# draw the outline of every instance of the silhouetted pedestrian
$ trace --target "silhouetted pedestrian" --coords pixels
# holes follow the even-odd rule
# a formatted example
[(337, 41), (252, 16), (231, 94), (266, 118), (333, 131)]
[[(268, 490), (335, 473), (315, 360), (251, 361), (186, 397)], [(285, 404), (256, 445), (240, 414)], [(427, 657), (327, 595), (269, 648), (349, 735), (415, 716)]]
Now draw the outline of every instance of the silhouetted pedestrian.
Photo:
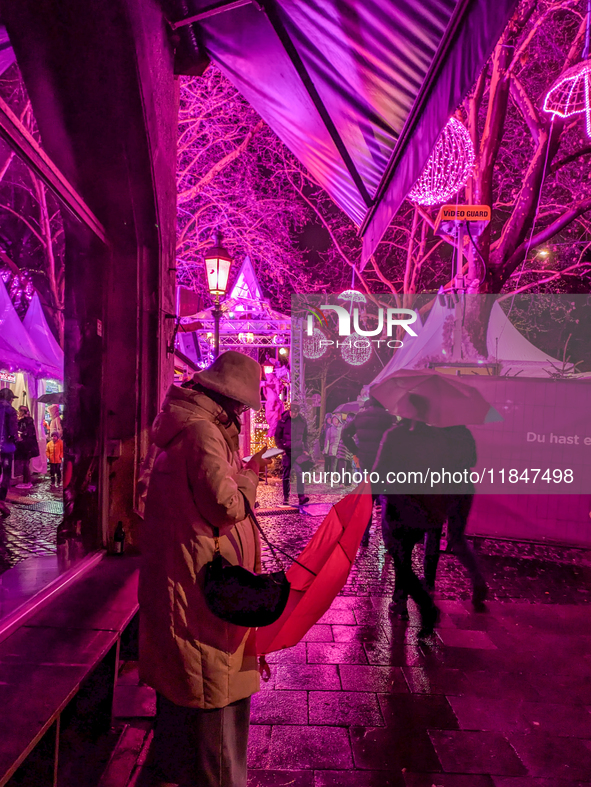
[[(472, 602), (476, 610), (483, 611), (485, 600), (488, 594), (488, 587), (473, 549), (467, 539), (465, 533), (475, 491), (474, 486), (470, 480), (448, 486), (450, 492), (446, 495), (448, 551), (454, 554), (470, 575), (472, 583)], [(463, 475), (465, 470), (469, 470), (475, 466), (477, 461), (476, 444), (470, 431), (465, 425), (442, 428), (447, 443), (446, 460), (443, 466), (453, 474), (457, 472)], [(425, 541), (424, 572), (426, 585), (430, 591), (434, 589), (440, 552), (441, 530), (431, 530), (427, 534)]]
[(23, 478), (22, 483), (17, 485), (17, 489), (32, 489), (30, 465), (31, 459), (39, 456), (39, 448), (34, 421), (30, 414), (28, 407), (23, 405), (18, 408), (18, 440), (15, 453), (15, 460), (22, 462), (22, 474)]
[(431, 494), (420, 491), (431, 487), (425, 481), (430, 466), (444, 466), (446, 443), (442, 429), (430, 426), (420, 420), (427, 407), (422, 397), (411, 394), (409, 398), (417, 414), (417, 420), (404, 419), (399, 425), (390, 429), (382, 440), (374, 468), (380, 475), (383, 493), (381, 498), (382, 512), (382, 529), (385, 545), (393, 559), (395, 568), (395, 586), (390, 611), (403, 617), (407, 617), (406, 600), (410, 595), (419, 607), (422, 625), (420, 635), (425, 636), (433, 632), (439, 614), (431, 596), (412, 569), (412, 554), (414, 546), (424, 539), (427, 530), (442, 528), (446, 514), (445, 495), (439, 494), (442, 490), (436, 487)]
[(303, 505), (309, 501), (304, 492), (304, 486), (299, 461), (304, 456), (309, 454), (308, 445), (308, 430), (306, 420), (300, 412), (300, 405), (296, 402), (292, 402), (290, 410), (284, 412), (279, 420), (275, 435), (275, 441), (278, 447), (285, 451), (282, 458), (283, 472), (282, 471), (283, 505), (289, 505), (290, 479), (293, 468), (296, 474), (296, 487), (299, 505)]
[[(394, 426), (395, 418), (375, 399), (371, 396), (365, 403), (364, 407), (343, 430), (341, 437), (342, 441), (359, 460), (361, 469), (371, 471), (374, 465), (380, 444), (386, 432)], [(367, 546), (369, 541), (373, 515), (373, 507), (361, 544)], [(378, 500), (379, 494), (373, 494), (371, 498), (374, 502)]]

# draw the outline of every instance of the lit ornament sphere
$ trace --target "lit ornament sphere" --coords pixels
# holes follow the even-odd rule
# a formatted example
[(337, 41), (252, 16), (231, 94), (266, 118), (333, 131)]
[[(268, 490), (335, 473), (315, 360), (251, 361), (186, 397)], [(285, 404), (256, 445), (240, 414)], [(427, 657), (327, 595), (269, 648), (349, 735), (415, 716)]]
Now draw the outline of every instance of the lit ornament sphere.
[(475, 160), (474, 148), (469, 134), (464, 125), (455, 118), (451, 118), (446, 125), (440, 135), (421, 175), (415, 183), (408, 196), (411, 201), (423, 205), (432, 205), (444, 203), (456, 194), (466, 183), (472, 171)]
[(355, 334), (351, 334), (348, 341), (341, 345), (340, 349), (343, 360), (350, 365), (355, 366), (360, 366), (366, 363), (372, 355), (372, 347), (370, 339)]
[(303, 353), (306, 358), (312, 360), (322, 357), (326, 353), (328, 346), (322, 342), (325, 342), (326, 338), (325, 334), (318, 328), (314, 327), (312, 336), (309, 336), (305, 330), (303, 337)]

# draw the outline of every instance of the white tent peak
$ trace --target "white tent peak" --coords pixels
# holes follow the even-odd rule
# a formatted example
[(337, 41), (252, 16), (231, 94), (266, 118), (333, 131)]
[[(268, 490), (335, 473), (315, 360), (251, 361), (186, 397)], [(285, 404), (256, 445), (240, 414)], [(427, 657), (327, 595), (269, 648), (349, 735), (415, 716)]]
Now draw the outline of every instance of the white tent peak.
[[(46, 319), (38, 294), (34, 293), (23, 321), (24, 325), (37, 348), (47, 360), (48, 363), (60, 370), (63, 370), (64, 359), (64, 355), (63, 351), (54, 337)], [(63, 371), (60, 376), (60, 379), (63, 375)]]
[(46, 356), (42, 348), (38, 347), (21, 321), (12, 303), (2, 279), (0, 277), (0, 363), (4, 362), (13, 368), (22, 370), (31, 373), (36, 376), (63, 378), (63, 359), (60, 364), (56, 364), (54, 359)]
[(237, 277), (230, 294), (230, 299), (254, 301), (259, 301), (263, 299), (261, 288), (253, 266), (249, 256), (245, 256)]
[[(480, 356), (469, 359), (474, 363), (497, 363), (500, 375), (519, 375), (525, 377), (540, 377), (547, 378), (561, 366), (561, 362), (536, 347), (523, 336), (504, 313), (499, 303), (495, 302), (491, 310), (487, 330), (487, 349), (488, 357)], [(453, 335), (455, 323), (455, 307), (449, 308), (437, 298), (416, 338), (405, 337), (403, 348), (396, 351), (390, 361), (378, 375), (372, 384), (379, 382), (400, 369), (415, 369), (426, 368), (431, 365), (454, 364), (453, 352), (450, 348), (453, 343)]]

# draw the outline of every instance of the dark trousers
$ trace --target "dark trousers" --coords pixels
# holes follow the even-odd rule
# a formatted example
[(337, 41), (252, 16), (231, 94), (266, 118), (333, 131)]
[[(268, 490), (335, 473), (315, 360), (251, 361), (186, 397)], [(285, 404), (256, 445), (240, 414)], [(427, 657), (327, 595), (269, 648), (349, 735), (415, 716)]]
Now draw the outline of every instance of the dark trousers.
[(440, 546), (442, 534), (442, 528), (435, 528), (426, 532), (424, 540), (424, 557), (423, 561), (424, 577), (427, 587), (433, 589), (435, 585), (436, 577), (440, 554)]
[(473, 500), (473, 494), (466, 494), (462, 495), (454, 495), (450, 501), (448, 512), (448, 547), (467, 571), (471, 579), (474, 588), (486, 588), (486, 582), (471, 544), (467, 540), (465, 534), (467, 523)]
[[(283, 456), (282, 481), (284, 499), (287, 500), (289, 498), (290, 488), (290, 480), (292, 469), (292, 458), (290, 453), (286, 452)], [(296, 489), (298, 495), (304, 494), (304, 486), (301, 471), (296, 467), (295, 476), (296, 474)]]
[(406, 526), (399, 521), (391, 520), (388, 514), (388, 505), (387, 496), (379, 496), (382, 509), (382, 531), (385, 545), (394, 562), (395, 574), (395, 581), (393, 597), (393, 602), (397, 604), (404, 603), (409, 596), (413, 599), (423, 614), (434, 608), (433, 600), (425, 588), (423, 583), (414, 572), (412, 564), (412, 554), (415, 545), (423, 540), (425, 536), (425, 529)]
[[(467, 523), (473, 500), (473, 494), (449, 495), (447, 519), (448, 533), (448, 549), (468, 572), (474, 588), (481, 588), (486, 587), (486, 582), (473, 549), (465, 535)], [(442, 529), (434, 529), (427, 532), (425, 539), (424, 566), (424, 573), (425, 581), (428, 587), (434, 588), (440, 552)]]
[(23, 483), (27, 484), (31, 482), (31, 472), (30, 465), (31, 459), (23, 460), (23, 466), (22, 471), (23, 479)]
[(12, 474), (13, 453), (0, 453), (0, 501), (6, 500), (8, 490)]
[(157, 711), (148, 773), (140, 783), (143, 787), (173, 785), (181, 787), (246, 787), (247, 777), (247, 748), (250, 717), (250, 697), (240, 700), (220, 709), (206, 710), (179, 706), (157, 694)]
[(57, 482), (57, 484), (61, 484), (61, 462), (59, 463), (49, 463), (50, 475), (52, 485)]

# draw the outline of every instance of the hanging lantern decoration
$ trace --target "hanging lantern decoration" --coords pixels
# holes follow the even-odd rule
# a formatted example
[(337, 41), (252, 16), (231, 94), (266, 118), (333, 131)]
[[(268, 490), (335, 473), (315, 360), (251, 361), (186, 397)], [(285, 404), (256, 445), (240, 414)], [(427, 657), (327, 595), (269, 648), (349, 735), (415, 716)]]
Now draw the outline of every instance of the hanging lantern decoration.
[(244, 344), (252, 344), (255, 340), (254, 333), (250, 332), (240, 333), (239, 332), (238, 337), (240, 342)]
[(472, 171), (475, 160), (474, 148), (468, 131), (462, 123), (455, 118), (451, 118), (446, 125), (438, 138), (434, 148), (421, 175), (415, 183), (408, 196), (411, 201), (423, 205), (434, 205), (444, 203), (456, 194), (466, 183)]
[(547, 113), (564, 118), (577, 114), (585, 114), (587, 135), (591, 138), (591, 61), (585, 60), (565, 71), (551, 87), (546, 96), (543, 108)]
[(372, 345), (370, 340), (357, 334), (351, 334), (348, 341), (341, 344), (341, 354), (344, 361), (350, 365), (355, 366), (361, 366), (367, 362), (371, 356), (372, 352)]
[(353, 289), (349, 289), (344, 291), (336, 297), (340, 300), (344, 300), (353, 302), (366, 303), (367, 301), (366, 297), (361, 293)]
[(318, 328), (314, 327), (312, 336), (309, 336), (306, 331), (303, 336), (303, 353), (306, 358), (310, 360), (314, 360), (320, 358), (326, 353), (328, 346), (326, 343), (326, 335)]

